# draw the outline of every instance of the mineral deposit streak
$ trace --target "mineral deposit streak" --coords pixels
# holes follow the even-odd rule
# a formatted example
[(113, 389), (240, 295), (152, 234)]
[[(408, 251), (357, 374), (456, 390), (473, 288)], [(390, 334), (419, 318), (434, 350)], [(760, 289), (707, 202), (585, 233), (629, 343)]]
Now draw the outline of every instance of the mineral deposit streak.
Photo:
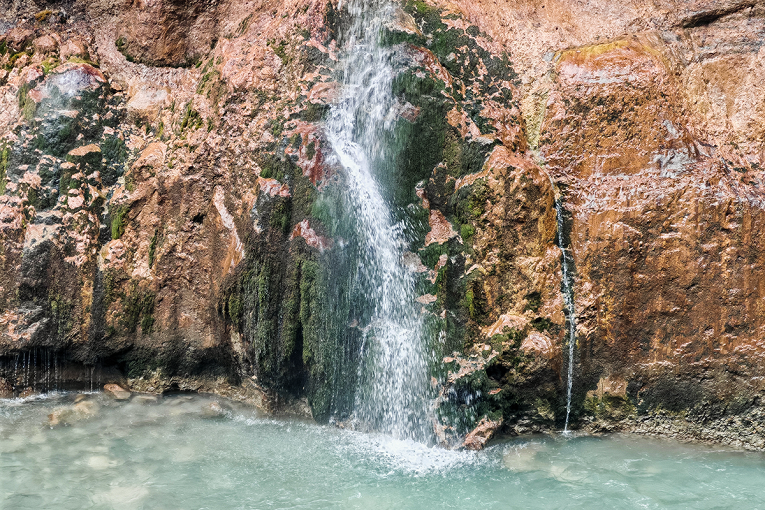
[(344, 170), (344, 209), (355, 226), (359, 254), (353, 281), (354, 293), (369, 320), (364, 324), (358, 387), (354, 407), (354, 418), (359, 428), (371, 428), (399, 438), (427, 441), (432, 433), (428, 431), (427, 407), (424, 401), (427, 391), (427, 362), (422, 341), (422, 324), (414, 305), (415, 278), (401, 261), (406, 242), (402, 225), (396, 221), (394, 212), (383, 196), (379, 178), (386, 169), (385, 162), (390, 160), (384, 140), (393, 120), (389, 115), (393, 110), (391, 51), (380, 46), (380, 34), (393, 5), (387, 0), (350, 0), (341, 6), (350, 14), (351, 20), (342, 40), (343, 91), (340, 99), (331, 111), (327, 124), (327, 135), (340, 165)]

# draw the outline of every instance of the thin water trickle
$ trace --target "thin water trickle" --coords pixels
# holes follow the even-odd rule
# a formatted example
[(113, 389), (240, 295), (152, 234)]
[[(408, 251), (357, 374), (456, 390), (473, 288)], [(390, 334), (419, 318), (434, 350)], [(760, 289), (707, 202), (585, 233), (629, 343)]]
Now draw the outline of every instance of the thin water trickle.
[(422, 340), (422, 323), (414, 305), (415, 277), (402, 262), (403, 251), (407, 245), (402, 224), (396, 220), (394, 211), (384, 197), (379, 183), (388, 162), (392, 159), (384, 140), (390, 128), (393, 108), (391, 52), (380, 44), (380, 34), (393, 5), (389, 0), (350, 0), (340, 4), (350, 15), (351, 23), (342, 37), (343, 94), (331, 111), (326, 126), (327, 137), (344, 172), (344, 208), (355, 226), (359, 257), (354, 276), (353, 286), (370, 318), (364, 329), (358, 389), (354, 412), (358, 424), (402, 438), (428, 440), (432, 434), (424, 400), (427, 390), (427, 362)]
[[(562, 253), (562, 272), (563, 294), (564, 301), (567, 312), (568, 326), (567, 340), (568, 348), (567, 389), (567, 394), (566, 415), (564, 429), (564, 434), (569, 433), (568, 428), (571, 409), (573, 378), (574, 354), (576, 339), (576, 313), (573, 283), (573, 278), (571, 269), (572, 263), (568, 248), (565, 246), (564, 231), (564, 213), (562, 199), (557, 192), (555, 198), (555, 203), (557, 226), (557, 235), (558, 245)], [(551, 182), (554, 192), (557, 188), (551, 178)]]
[(18, 352), (4, 359), (0, 359), (0, 379), (6, 379), (15, 395), (19, 395), (26, 392), (39, 393), (47, 393), (59, 390), (60, 370), (58, 353), (45, 348), (33, 348), (28, 351)]

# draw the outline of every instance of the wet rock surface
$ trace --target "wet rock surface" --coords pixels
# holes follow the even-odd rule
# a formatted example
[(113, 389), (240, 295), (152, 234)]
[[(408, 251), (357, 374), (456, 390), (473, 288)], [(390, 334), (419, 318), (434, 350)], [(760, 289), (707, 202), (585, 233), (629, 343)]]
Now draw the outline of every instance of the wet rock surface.
[[(765, 365), (762, 239), (764, 146), (763, 51), (765, 8), (758, 3), (684, 1), (637, 6), (626, 2), (531, 2), (403, 1), (383, 38), (394, 50), (396, 111), (392, 113), (392, 139), (400, 143), (385, 190), (411, 231), (405, 263), (420, 275), (417, 304), (431, 330), (443, 332), (437, 358), (450, 358), (433, 378), (439, 440), (449, 444), (484, 423), (501, 423), (503, 433), (522, 433), (560, 427), (565, 416), (565, 316), (554, 202), (557, 194), (566, 209), (563, 238), (573, 258), (577, 323), (573, 423), (594, 430), (634, 430), (762, 448), (763, 433), (757, 426)], [(341, 179), (321, 127), (337, 91), (338, 35), (345, 15), (335, 2), (160, 2), (124, 4), (90, 0), (47, 8), (39, 2), (0, 2), (0, 396), (115, 383), (135, 391), (214, 391), (279, 412), (346, 419), (353, 399), (338, 397), (354, 386), (362, 317), (354, 317), (350, 305), (330, 298), (348, 294), (340, 273), (352, 263), (343, 248), (350, 237), (333, 206)], [(348, 320), (321, 321), (326, 311), (345, 312)], [(344, 350), (327, 339), (343, 338)]]
[(479, 423), (476, 428), (467, 435), (463, 443), (463, 447), (468, 450), (482, 450), (502, 426), (502, 421), (491, 421), (484, 417)]
[(118, 385), (114, 384), (108, 384), (103, 387), (104, 392), (110, 395), (116, 400), (130, 400), (131, 396), (131, 393)]

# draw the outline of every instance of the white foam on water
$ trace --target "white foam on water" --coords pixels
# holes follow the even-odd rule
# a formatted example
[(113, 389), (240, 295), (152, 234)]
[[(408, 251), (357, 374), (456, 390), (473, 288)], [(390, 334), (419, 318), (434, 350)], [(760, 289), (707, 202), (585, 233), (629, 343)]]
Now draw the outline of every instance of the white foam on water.
[(489, 461), (489, 456), (478, 452), (450, 450), (435, 446), (429, 446), (411, 439), (399, 439), (383, 434), (372, 434), (346, 431), (342, 436), (340, 448), (343, 452), (367, 460), (383, 470), (383, 476), (398, 474), (406, 474), (418, 476), (444, 474), (470, 466), (476, 467)]
[[(62, 398), (72, 393), (73, 392), (59, 391), (48, 391), (50, 392), (35, 394), (22, 398), (16, 397), (14, 398), (0, 399), (0, 406), (8, 408), (15, 407), (19, 407), (32, 402), (43, 402)], [(100, 392), (80, 392), (83, 394), (90, 395), (99, 393)]]

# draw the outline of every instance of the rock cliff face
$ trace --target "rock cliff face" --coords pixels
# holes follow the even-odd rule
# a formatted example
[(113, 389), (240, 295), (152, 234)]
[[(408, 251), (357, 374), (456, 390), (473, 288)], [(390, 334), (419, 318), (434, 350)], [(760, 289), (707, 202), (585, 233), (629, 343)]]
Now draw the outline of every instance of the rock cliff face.
[[(765, 5), (760, 2), (615, 2), (439, 0), (402, 2), (383, 38), (394, 49), (396, 110), (392, 115), (393, 172), (383, 184), (413, 240), (404, 261), (421, 275), (419, 300), (444, 368), (433, 376), (439, 435), (446, 444), (475, 428), (471, 448), (499, 430), (516, 433), (559, 427), (565, 417), (567, 356), (555, 199), (566, 209), (563, 239), (573, 257), (577, 326), (572, 423), (593, 430), (632, 430), (765, 448), (761, 379), (765, 371), (765, 262), (760, 238), (765, 226)], [(337, 96), (341, 30), (348, 16), (336, 2), (302, 0), (0, 2), (0, 395), (121, 380), (138, 390), (196, 389), (222, 392), (272, 409), (311, 412), (316, 419), (343, 418), (350, 404), (363, 317), (355, 317), (344, 274), (354, 262), (336, 195), (343, 179), (322, 131), (322, 121)]]

